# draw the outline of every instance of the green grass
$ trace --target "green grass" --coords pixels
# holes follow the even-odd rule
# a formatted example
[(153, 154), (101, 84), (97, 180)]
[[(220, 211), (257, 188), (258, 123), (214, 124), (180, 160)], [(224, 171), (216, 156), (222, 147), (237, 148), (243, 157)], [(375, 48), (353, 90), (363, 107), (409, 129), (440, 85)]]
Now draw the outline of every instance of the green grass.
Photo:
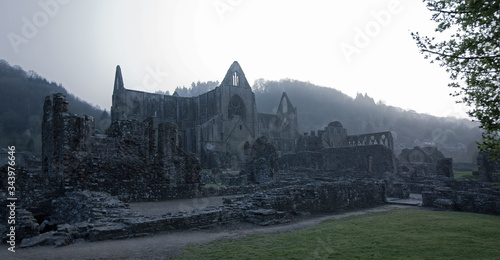
[(462, 178), (475, 179), (479, 179), (479, 176), (474, 176), (471, 171), (457, 171), (453, 173), (455, 174), (454, 175), (455, 179)]
[(500, 259), (500, 217), (495, 216), (458, 212), (446, 212), (419, 210), (398, 210), (378, 214), (326, 221), (318, 225), (300, 230), (281, 234), (251, 236), (235, 240), (224, 239), (203, 245), (191, 245), (184, 249), (178, 259), (404, 259)]
[(205, 184), (205, 187), (211, 187), (215, 188), (224, 187), (224, 185), (214, 184)]

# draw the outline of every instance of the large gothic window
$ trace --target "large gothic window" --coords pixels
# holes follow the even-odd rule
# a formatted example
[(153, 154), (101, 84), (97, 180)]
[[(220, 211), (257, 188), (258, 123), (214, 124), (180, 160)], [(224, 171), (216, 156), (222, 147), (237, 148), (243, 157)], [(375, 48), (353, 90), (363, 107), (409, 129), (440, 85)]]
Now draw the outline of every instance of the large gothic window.
[(243, 101), (240, 96), (236, 95), (234, 95), (229, 102), (228, 109), (228, 117), (231, 118), (236, 115), (242, 117), (240, 118), (245, 119), (246, 114), (246, 110), (245, 105)]

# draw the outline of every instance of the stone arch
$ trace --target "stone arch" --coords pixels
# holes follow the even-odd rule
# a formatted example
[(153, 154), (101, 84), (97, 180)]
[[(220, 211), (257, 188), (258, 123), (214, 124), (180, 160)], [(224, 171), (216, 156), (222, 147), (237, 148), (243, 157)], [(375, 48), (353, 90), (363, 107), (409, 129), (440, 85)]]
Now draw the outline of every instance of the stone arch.
[(238, 116), (245, 120), (246, 116), (246, 109), (245, 104), (242, 98), (238, 95), (234, 95), (230, 100), (228, 106), (228, 117), (231, 118), (234, 116)]

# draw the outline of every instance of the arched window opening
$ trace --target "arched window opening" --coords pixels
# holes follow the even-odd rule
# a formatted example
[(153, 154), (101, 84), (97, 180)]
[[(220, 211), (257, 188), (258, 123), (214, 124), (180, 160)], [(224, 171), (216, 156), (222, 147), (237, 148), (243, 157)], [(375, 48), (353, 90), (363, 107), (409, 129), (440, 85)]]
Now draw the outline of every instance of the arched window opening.
[(244, 103), (242, 99), (238, 95), (234, 95), (229, 102), (228, 109), (228, 117), (231, 118), (234, 116), (238, 116), (242, 118), (243, 119), (245, 119), (246, 115), (246, 108)]
[(239, 78), (236, 72), (234, 72), (233, 77), (233, 86), (238, 86), (239, 80)]

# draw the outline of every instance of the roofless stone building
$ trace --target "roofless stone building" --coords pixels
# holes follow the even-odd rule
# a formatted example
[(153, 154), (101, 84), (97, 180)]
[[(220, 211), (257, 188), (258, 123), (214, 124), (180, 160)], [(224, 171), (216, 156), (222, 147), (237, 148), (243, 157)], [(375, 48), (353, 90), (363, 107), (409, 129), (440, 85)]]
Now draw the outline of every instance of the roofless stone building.
[(293, 106), (285, 92), (282, 96), (276, 114), (257, 113), (255, 96), (239, 64), (235, 61), (230, 67), (220, 85), (214, 89), (197, 97), (179, 97), (176, 92), (172, 95), (157, 94), (125, 89), (120, 67), (117, 66), (113, 93), (111, 113), (112, 121), (135, 120), (142, 121), (153, 117), (156, 123), (164, 122), (175, 123), (178, 127), (178, 146), (186, 152), (196, 154), (200, 159), (203, 166), (208, 168), (217, 167), (238, 169), (244, 164), (249, 153), (252, 142), (259, 137), (263, 136), (267, 137), (269, 142), (277, 149), (278, 155), (294, 152), (296, 141), (299, 137), (297, 115), (297, 108)]

